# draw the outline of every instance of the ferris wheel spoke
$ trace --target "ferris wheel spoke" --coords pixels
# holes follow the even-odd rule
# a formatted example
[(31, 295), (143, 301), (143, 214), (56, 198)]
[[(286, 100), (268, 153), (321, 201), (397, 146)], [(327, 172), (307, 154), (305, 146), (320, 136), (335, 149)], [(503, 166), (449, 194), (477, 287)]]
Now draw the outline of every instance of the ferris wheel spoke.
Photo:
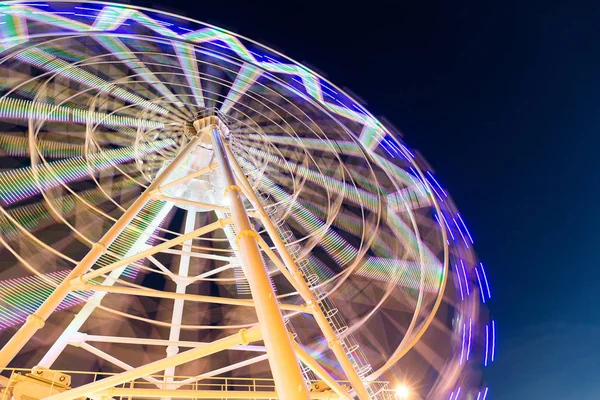
[(165, 140), (138, 146), (134, 146), (118, 149), (108, 150), (102, 153), (94, 153), (86, 157), (82, 156), (45, 163), (35, 167), (25, 167), (10, 171), (0, 172), (0, 199), (6, 204), (11, 204), (36, 195), (42, 191), (74, 181), (83, 179), (91, 174), (114, 166), (132, 161), (136, 154), (148, 154), (155, 151), (159, 148), (165, 148), (173, 145), (172, 139)]
[(262, 70), (251, 64), (245, 62), (237, 73), (236, 77), (220, 107), (219, 111), (224, 114), (226, 114), (231, 110), (234, 105), (246, 92), (254, 83), (262, 73)]
[[(320, 238), (319, 245), (342, 267), (348, 264), (358, 256), (359, 252), (356, 248), (346, 241), (338, 234), (327, 228), (319, 237)], [(265, 185), (268, 189), (279, 201), (291, 203), (296, 212), (292, 214), (294, 219), (309, 232), (316, 232), (324, 226), (324, 222), (286, 194), (271, 181), (266, 179)], [(413, 241), (408, 242), (413, 243), (413, 247), (408, 249), (413, 257), (417, 257), (416, 247), (419, 246), (427, 250), (427, 247), (422, 243), (418, 245)], [(440, 268), (439, 263), (432, 254), (425, 252), (430, 255), (427, 261), (431, 263), (429, 268)], [(396, 220), (395, 224), (398, 231), (403, 228), (402, 232), (405, 236), (408, 232), (406, 225)], [(368, 258), (363, 260), (365, 263), (372, 259), (374, 263), (377, 258)], [(368, 275), (368, 266), (363, 274)], [(421, 268), (420, 264), (414, 264), (417, 268)], [(396, 260), (388, 260), (388, 262), (393, 262)], [(397, 260), (400, 262), (406, 262), (403, 260)]]
[[(83, 155), (85, 146), (84, 144), (79, 144), (67, 143), (59, 141), (49, 140), (41, 140), (35, 140), (36, 150), (45, 158), (69, 158)], [(0, 134), (0, 147), (8, 156), (17, 157), (30, 157), (29, 142), (28, 138), (23, 136), (19, 131), (14, 134), (8, 134), (4, 133)]]
[(164, 115), (168, 113), (167, 110), (136, 95), (110, 82), (104, 80), (90, 73), (78, 66), (74, 66), (63, 60), (39, 48), (34, 47), (26, 49), (15, 57), (23, 62), (54, 73), (116, 97), (127, 102)]
[(77, 124), (85, 124), (89, 122), (96, 124), (100, 124), (115, 128), (126, 127), (164, 128), (164, 123), (116, 114), (108, 114), (100, 112), (91, 112), (84, 109), (65, 106), (57, 106), (29, 100), (5, 97), (0, 100), (0, 117), (7, 119), (25, 120), (29, 119), (56, 122), (69, 122)]
[(185, 115), (178, 110), (185, 105), (167, 88), (167, 86), (158, 79), (152, 71), (139, 60), (121, 40), (113, 36), (95, 36), (94, 38), (122, 62), (134, 71), (143, 79), (165, 97), (175, 107), (168, 107), (169, 111), (172, 112), (182, 118), (187, 119)]
[(204, 97), (202, 87), (199, 70), (198, 69), (198, 62), (196, 56), (196, 51), (195, 47), (189, 44), (180, 42), (173, 41), (172, 44), (180, 64), (185, 74), (188, 83), (193, 95), (196, 105), (200, 107), (205, 107)]

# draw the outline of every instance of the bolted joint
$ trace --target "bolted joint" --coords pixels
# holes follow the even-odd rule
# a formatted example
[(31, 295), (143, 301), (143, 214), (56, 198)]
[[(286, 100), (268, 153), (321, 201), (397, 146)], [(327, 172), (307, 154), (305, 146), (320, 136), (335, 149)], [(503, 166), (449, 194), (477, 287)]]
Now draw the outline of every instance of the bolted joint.
[(227, 195), (228, 192), (234, 190), (239, 192), (240, 193), (242, 192), (241, 188), (239, 186), (235, 185), (231, 185), (226, 188), (225, 189), (223, 193), (224, 196)]
[(336, 338), (328, 342), (328, 348), (333, 350), (335, 348), (340, 346), (340, 339), (338, 338)]
[(247, 329), (241, 329), (239, 332), (240, 340), (240, 344), (243, 345), (248, 345), (250, 342), (247, 337)]
[(88, 281), (84, 280), (83, 275), (81, 275), (71, 280), (69, 284), (71, 288), (71, 290), (74, 290), (83, 289), (83, 288), (87, 282)]
[(179, 353), (179, 347), (177, 346), (169, 345), (166, 350), (167, 356), (167, 357), (171, 357)]
[(26, 322), (29, 323), (34, 324), (37, 329), (41, 329), (45, 324), (45, 320), (39, 316), (35, 314), (31, 314), (26, 318)]
[(223, 219), (218, 219), (218, 222), (221, 227), (222, 228), (223, 228), (231, 224), (231, 219), (229, 218), (221, 218)]
[(255, 230), (249, 229), (244, 230), (240, 231), (236, 237), (236, 243), (240, 244), (239, 243), (240, 239), (243, 237), (247, 236), (252, 237), (256, 239), (260, 238), (260, 236)]
[(99, 250), (102, 254), (106, 253), (107, 249), (107, 247), (103, 244), (99, 242), (97, 242), (93, 244), (92, 249)]
[(80, 333), (78, 332), (74, 334), (69, 338), (69, 344), (75, 347), (80, 347), (81, 345), (82, 344), (86, 342), (87, 338), (88, 335), (84, 333)]

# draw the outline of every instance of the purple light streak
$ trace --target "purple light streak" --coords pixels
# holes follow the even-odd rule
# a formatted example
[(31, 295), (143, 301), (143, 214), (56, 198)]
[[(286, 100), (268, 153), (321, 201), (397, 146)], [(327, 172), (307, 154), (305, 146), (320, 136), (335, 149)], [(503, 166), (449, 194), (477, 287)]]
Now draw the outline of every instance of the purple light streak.
[(441, 216), (444, 221), (445, 224), (447, 228), (449, 233), (453, 240), (456, 240), (445, 217), (444, 216), (442, 212), (441, 215)]
[(472, 331), (472, 320), (473, 319), (469, 318), (469, 332), (468, 341), (467, 354), (466, 358), (468, 362), (470, 354), (471, 349)]
[(466, 325), (467, 324), (463, 323), (462, 346), (461, 344), (461, 355), (459, 363), (461, 366), (463, 363), (463, 361), (465, 349), (465, 345), (466, 329)]
[(461, 230), (460, 227), (456, 221), (456, 219), (454, 218), (452, 218), (454, 223), (458, 230), (465, 244), (466, 248), (469, 248), (469, 246), (466, 239)]
[(474, 241), (467, 227), (459, 213), (457, 213), (457, 216), (461, 222), (472, 244), (474, 244)]
[(466, 269), (464, 263), (462, 259), (460, 259), (461, 266), (465, 281), (465, 285), (467, 294), (468, 297), (470, 295), (469, 284), (469, 282), (467, 278)]
[(464, 295), (461, 281), (460, 276), (457, 265), (456, 264), (454, 270), (456, 274), (456, 275), (459, 285), (461, 297), (461, 300), (464, 300)]
[(426, 171), (426, 172), (430, 177), (433, 181), (438, 187), (444, 195), (446, 197), (448, 197), (447, 193), (444, 190), (437, 180), (435, 179), (433, 175), (430, 171)]
[(481, 294), (482, 303), (486, 304), (485, 303), (485, 297), (483, 289), (482, 284), (479, 273), (477, 269), (478, 268), (474, 268), (476, 273), (480, 289), (480, 296)]
[(487, 366), (488, 364), (489, 343), (489, 327), (486, 323), (485, 328), (486, 336), (485, 355), (484, 366)]
[(495, 343), (496, 339), (495, 330), (495, 322), (493, 319), (491, 323), (492, 325), (492, 344), (491, 357), (491, 361), (493, 362), (495, 358)]
[(484, 267), (481, 261), (480, 264), (480, 265), (484, 279), (488, 295), (488, 298), (491, 298), (491, 294), (490, 289), (485, 271)]

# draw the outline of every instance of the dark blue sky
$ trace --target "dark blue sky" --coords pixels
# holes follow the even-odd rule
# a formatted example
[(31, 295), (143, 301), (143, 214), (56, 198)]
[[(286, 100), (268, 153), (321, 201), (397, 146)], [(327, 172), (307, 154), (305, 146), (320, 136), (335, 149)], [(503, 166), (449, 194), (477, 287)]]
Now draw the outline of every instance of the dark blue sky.
[(478, 253), (487, 265), (493, 290), (492, 311), (498, 322), (498, 361), (485, 372), (491, 387), (489, 399), (557, 399), (600, 400), (600, 318), (599, 239), (600, 212), (598, 208), (600, 105), (600, 3), (564, 1), (418, 1), (382, 2), (316, 1), (250, 1), (198, 2), (196, 9), (184, 0), (163, 1), (154, 5), (163, 9), (165, 4), (190, 17), (211, 22), (270, 45), (326, 74), (336, 85), (347, 87), (368, 103), (368, 108), (375, 114), (384, 116), (403, 132), (409, 145), (420, 150), (436, 170), (436, 175), (450, 191), (474, 235)]

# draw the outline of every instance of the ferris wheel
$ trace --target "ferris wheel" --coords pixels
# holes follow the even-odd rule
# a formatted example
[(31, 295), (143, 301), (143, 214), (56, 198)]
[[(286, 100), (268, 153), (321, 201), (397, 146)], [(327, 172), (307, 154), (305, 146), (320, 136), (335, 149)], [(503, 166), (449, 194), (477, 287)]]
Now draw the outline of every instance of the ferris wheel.
[(119, 4), (63, 2), (2, 2), (0, 9), (0, 256), (0, 382), (3, 399), (154, 398), (274, 399), (416, 399), (485, 400), (488, 394), (481, 370), (495, 359), (496, 326), (484, 307), (491, 294), (485, 269), (473, 250), (473, 238), (453, 202), (424, 159), (352, 97), (310, 69), (261, 44), (213, 26), (173, 14)]

